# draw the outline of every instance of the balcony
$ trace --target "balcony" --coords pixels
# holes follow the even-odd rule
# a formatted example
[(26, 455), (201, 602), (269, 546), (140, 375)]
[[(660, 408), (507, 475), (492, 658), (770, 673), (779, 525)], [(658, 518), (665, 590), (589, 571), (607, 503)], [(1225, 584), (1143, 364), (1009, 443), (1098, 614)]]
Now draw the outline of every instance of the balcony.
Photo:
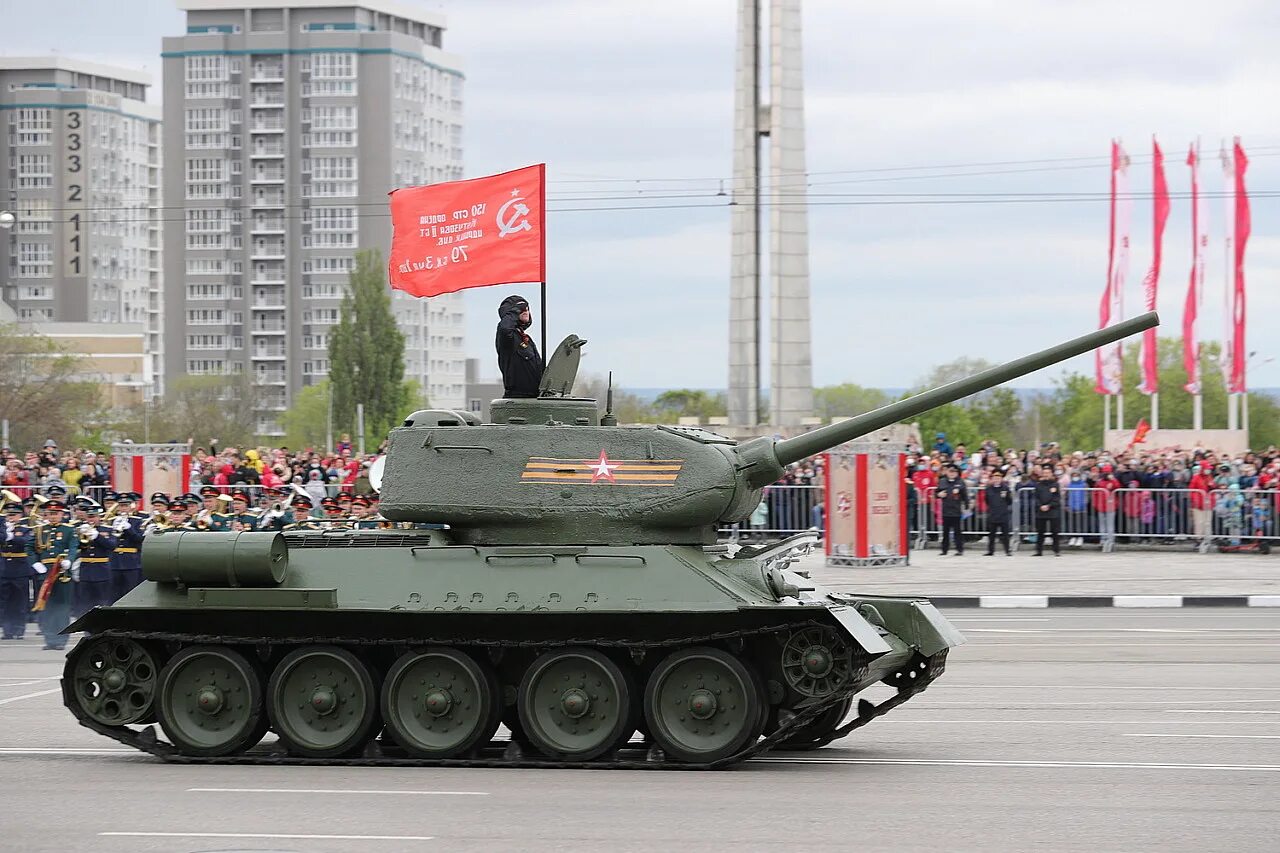
[(255, 142), (250, 155), (253, 158), (282, 158), (285, 153), (284, 145), (281, 141), (277, 140), (273, 143)]
[(284, 208), (284, 194), (282, 190), (275, 192), (255, 192), (252, 202), (252, 208)]
[(279, 117), (255, 116), (250, 126), (251, 133), (282, 133), (285, 129), (285, 122)]
[(251, 73), (250, 82), (255, 84), (260, 83), (283, 83), (285, 79), (284, 67), (282, 63), (278, 64), (268, 63), (255, 63), (252, 68)]
[(287, 374), (282, 368), (281, 370), (256, 370), (254, 374), (255, 384), (266, 384), (281, 385), (287, 383)]
[(263, 217), (259, 216), (254, 218), (251, 228), (251, 233), (258, 234), (283, 234), (285, 231), (285, 224), (283, 218), (275, 217)]
[(272, 169), (262, 168), (257, 168), (252, 170), (250, 179), (251, 183), (260, 184), (272, 183), (281, 184), (285, 182), (285, 172), (283, 168)]
[(249, 332), (253, 335), (285, 335), (287, 332), (287, 326), (282, 322), (256, 322)]
[(256, 360), (282, 360), (287, 358), (287, 348), (282, 345), (277, 346), (258, 346), (254, 348), (252, 358)]
[(255, 92), (250, 102), (250, 107), (261, 108), (282, 108), (285, 104), (285, 99), (282, 92)]
[(283, 260), (286, 256), (284, 242), (279, 242), (267, 243), (259, 241), (254, 243), (251, 253), (251, 260)]

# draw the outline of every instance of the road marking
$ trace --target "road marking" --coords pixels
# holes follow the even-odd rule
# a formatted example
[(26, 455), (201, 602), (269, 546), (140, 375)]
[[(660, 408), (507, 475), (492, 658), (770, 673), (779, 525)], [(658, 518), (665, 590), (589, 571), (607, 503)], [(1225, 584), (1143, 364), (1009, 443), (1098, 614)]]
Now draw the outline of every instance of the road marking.
[(980, 685), (946, 682), (946, 690), (962, 689), (993, 690), (999, 691), (1016, 689), (1023, 690), (1123, 690), (1203, 692), (1207, 690), (1224, 691), (1260, 691), (1273, 692), (1280, 691), (1280, 687), (1234, 686), (1213, 687), (1204, 685), (1146, 686), (1124, 685), (1028, 685), (1022, 684), (1000, 685)]
[(330, 794), (397, 795), (430, 795), (453, 796), (488, 796), (489, 792), (467, 791), (386, 790), (352, 789), (287, 789), (265, 788), (187, 788), (188, 792), (256, 793), (313, 794)]
[(44, 683), (50, 679), (36, 679), (38, 680), (33, 680), (11, 683), (0, 684), (0, 689), (14, 688), (30, 686)]
[[(0, 676), (0, 681), (30, 681), (31, 683), (55, 680), (59, 680), (60, 676), (39, 677), (25, 676)], [(0, 685), (1, 686), (17, 686), (15, 685)]]
[(761, 757), (752, 759), (750, 763), (808, 764), (857, 764), (880, 765), (937, 766), (1022, 768), (1041, 769), (1125, 769), (1148, 770), (1188, 770), (1280, 772), (1280, 765), (1154, 763), (1134, 762), (1123, 762), (1011, 761), (981, 760), (829, 758)]
[(1185, 649), (1242, 648), (1262, 648), (1277, 649), (1276, 643), (1224, 643), (1210, 642), (1193, 644), (1189, 643), (1159, 643), (1143, 642), (1139, 643), (1131, 642), (1071, 643), (969, 643), (968, 647), (1003, 648), (1015, 647), (1026, 648), (1035, 647), (1058, 648), (1126, 647), (1124, 648), (1142, 649), (1158, 647), (1173, 647)]
[(1048, 596), (1042, 595), (981, 595), (979, 599), (979, 607), (984, 608), (1048, 608)]
[(1118, 608), (1135, 607), (1149, 608), (1154, 607), (1182, 607), (1183, 596), (1179, 595), (1115, 595), (1113, 599), (1113, 606)]
[(1280, 607), (1280, 595), (1250, 595), (1247, 599), (1248, 606), (1253, 607)]
[(8, 704), (26, 699), (38, 697), (61, 692), (60, 687), (14, 697), (6, 698), (0, 701), (0, 705)]
[(1168, 709), (1165, 713), (1195, 714), (1280, 714), (1280, 711), (1269, 710), (1229, 709)]
[(145, 754), (132, 749), (90, 748), (0, 748), (0, 754), (19, 755), (82, 755), (86, 756), (128, 754), (141, 755)]
[(99, 832), (99, 837), (147, 837), (170, 838), (201, 838), (324, 840), (383, 841), (420, 841), (433, 840), (434, 836), (347, 835), (325, 834), (232, 833), (162, 832)]
[(1280, 739), (1280, 735), (1231, 734), (1182, 734), (1160, 733), (1124, 733), (1129, 737), (1191, 739), (1192, 738), (1205, 739)]
[[(1251, 704), (1274, 704), (1280, 701), (1280, 697), (1268, 699), (1250, 699), (1180, 700), (1115, 700), (1124, 704), (1148, 705)], [(988, 702), (954, 702), (943, 701), (925, 703), (915, 706), (921, 710), (944, 707), (951, 708), (977, 708), (992, 709), (992, 704)], [(1096, 707), (1098, 702), (1054, 701), (1046, 702), (1031, 702), (1028, 707), (1035, 708), (1044, 706), (1075, 707)]]

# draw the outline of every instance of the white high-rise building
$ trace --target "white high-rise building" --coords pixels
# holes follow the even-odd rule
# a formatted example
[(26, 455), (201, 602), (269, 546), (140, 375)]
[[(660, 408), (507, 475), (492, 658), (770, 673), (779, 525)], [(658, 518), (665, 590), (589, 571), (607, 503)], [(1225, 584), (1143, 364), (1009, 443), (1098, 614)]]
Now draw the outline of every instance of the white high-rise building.
[[(247, 373), (267, 389), (255, 428), (261, 434), (280, 433), (279, 416), (298, 389), (328, 375), (328, 342), (357, 249), (389, 250), (391, 234), (387, 195), (393, 188), (461, 178), (462, 78), (460, 58), (443, 50), (444, 17), (393, 0), (326, 0), (178, 0), (187, 17), (187, 34), (164, 39), (164, 145), (170, 168), (166, 181), (166, 375)], [(406, 378), (416, 379), (431, 405), (459, 409), (465, 402), (464, 302), (458, 294), (419, 300), (396, 292), (392, 307), (406, 339)]]
[[(119, 384), (141, 388), (145, 396), (161, 389), (163, 348), (160, 220), (160, 109), (144, 102), (151, 77), (144, 72), (59, 56), (31, 58), (0, 57), (0, 112), (6, 134), (0, 148), (0, 207), (15, 214), (15, 225), (0, 242), (1, 296), (20, 322), (125, 324), (145, 331), (145, 354), (140, 372), (112, 370)], [(114, 358), (113, 353), (97, 353), (104, 364)]]

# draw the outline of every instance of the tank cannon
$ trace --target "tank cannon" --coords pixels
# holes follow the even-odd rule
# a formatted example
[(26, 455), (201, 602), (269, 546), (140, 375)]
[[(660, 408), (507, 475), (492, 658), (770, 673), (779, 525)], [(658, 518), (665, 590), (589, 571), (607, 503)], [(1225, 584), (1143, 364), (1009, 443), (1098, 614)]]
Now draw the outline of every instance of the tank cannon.
[[(109, 608), (94, 608), (67, 631), (92, 631), (68, 654), (62, 681), (63, 703), (85, 727), (166, 760), (507, 766), (724, 767), (775, 747), (807, 750), (847, 735), (920, 693), (943, 672), (948, 651), (965, 639), (927, 600), (844, 594), (823, 588), (791, 565), (808, 544), (805, 536), (736, 550), (714, 542), (717, 525), (745, 518), (787, 464), (887, 425), (1154, 326), (1152, 313), (848, 420), (781, 441), (757, 439), (740, 444), (705, 430), (675, 426), (620, 426), (591, 399), (571, 396), (582, 340), (567, 338), (548, 365), (540, 399), (494, 401), (492, 424), (453, 410), (419, 410), (392, 432), (381, 483), (383, 512), (389, 519), (447, 525), (447, 529), (264, 532), (152, 531), (141, 550), (146, 581)], [(859, 694), (880, 682), (893, 690), (876, 705)], [(501, 721), (511, 738), (493, 741)]]

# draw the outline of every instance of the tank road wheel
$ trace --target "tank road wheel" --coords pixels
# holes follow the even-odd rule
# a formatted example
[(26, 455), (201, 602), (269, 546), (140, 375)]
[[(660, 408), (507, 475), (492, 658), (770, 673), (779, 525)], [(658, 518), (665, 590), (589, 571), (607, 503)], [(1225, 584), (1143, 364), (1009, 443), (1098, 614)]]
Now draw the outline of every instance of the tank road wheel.
[(781, 655), (782, 673), (789, 687), (804, 697), (822, 698), (850, 685), (856, 676), (852, 648), (848, 641), (834, 630), (824, 626), (813, 626), (794, 632), (787, 640)]
[(633, 732), (631, 680), (619, 666), (600, 652), (584, 648), (568, 648), (548, 652), (537, 658), (525, 673), (518, 688), (517, 704), (523, 731), (535, 748), (551, 758), (589, 761), (620, 745)]
[(76, 646), (69, 657), (64, 672), (76, 705), (83, 714), (96, 723), (109, 726), (118, 726), (146, 720), (152, 711), (159, 669), (153, 657), (146, 647), (132, 639), (88, 637)]
[(742, 660), (718, 648), (695, 647), (674, 652), (659, 664), (650, 677), (644, 696), (644, 713), (654, 740), (670, 757), (686, 762), (707, 763), (727, 757), (754, 742), (763, 730), (767, 709), (758, 677)]
[(169, 661), (160, 675), (158, 713), (161, 727), (179, 752), (185, 755), (209, 757), (222, 756), (243, 752), (261, 740), (267, 729), (267, 719), (263, 705), (261, 676), (244, 656), (230, 648), (213, 646), (197, 646), (182, 650)]
[(501, 697), (497, 679), (493, 672), (462, 651), (448, 648), (430, 648), (423, 651), (410, 651), (399, 658), (388, 674), (381, 693), (382, 717), (391, 736), (412, 755), (427, 758), (443, 758), (463, 755), (478, 745), (487, 744), (497, 727), (501, 710)]
[(335, 646), (309, 646), (292, 651), (279, 663), (271, 677), (267, 692), (267, 704), (272, 726), (291, 754), (315, 758), (339, 757), (361, 750), (372, 736), (378, 718), (377, 695), (371, 674), (365, 665), (349, 651)]

